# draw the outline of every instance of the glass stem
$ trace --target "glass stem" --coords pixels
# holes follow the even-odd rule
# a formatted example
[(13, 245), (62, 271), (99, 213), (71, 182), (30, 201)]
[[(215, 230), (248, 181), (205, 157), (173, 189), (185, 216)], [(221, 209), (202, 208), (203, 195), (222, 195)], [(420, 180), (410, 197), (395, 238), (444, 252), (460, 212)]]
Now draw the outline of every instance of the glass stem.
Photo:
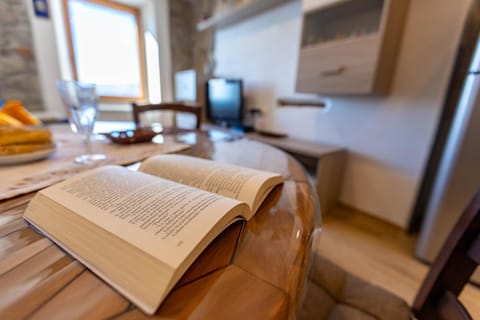
[(92, 155), (91, 148), (91, 133), (87, 133), (85, 136), (85, 142), (86, 150), (86, 154), (90, 155), (91, 153)]

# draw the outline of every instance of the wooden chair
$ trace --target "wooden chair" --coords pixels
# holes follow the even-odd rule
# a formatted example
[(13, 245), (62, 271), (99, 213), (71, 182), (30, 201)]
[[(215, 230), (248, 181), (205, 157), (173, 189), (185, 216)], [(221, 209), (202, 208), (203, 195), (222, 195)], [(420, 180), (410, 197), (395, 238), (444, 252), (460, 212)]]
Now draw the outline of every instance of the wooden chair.
[[(202, 107), (198, 105), (193, 105), (171, 102), (173, 103), (148, 104), (140, 105), (135, 103), (131, 103), (132, 107), (133, 117), (135, 124), (137, 127), (141, 126), (140, 114), (149, 111), (173, 111), (175, 115), (177, 111), (178, 112), (189, 113), (196, 116), (196, 129), (199, 130), (201, 125)], [(174, 126), (176, 129), (176, 120), (174, 120)]]
[(412, 308), (418, 319), (471, 319), (471, 317), (458, 299), (458, 296), (480, 263), (480, 190), (474, 197), (452, 230), (444, 244), (425, 279), (423, 284), (418, 293)]
[(338, 319), (361, 320), (386, 319), (447, 319), (451, 320), (462, 319), (472, 319), (468, 312), (458, 300), (458, 296), (480, 262), (480, 190), (465, 210), (451, 232), (430, 269), (423, 283), (411, 308), (407, 304), (404, 300), (385, 290), (350, 274), (325, 258), (317, 254), (314, 255), (314, 262), (307, 291), (297, 319)]

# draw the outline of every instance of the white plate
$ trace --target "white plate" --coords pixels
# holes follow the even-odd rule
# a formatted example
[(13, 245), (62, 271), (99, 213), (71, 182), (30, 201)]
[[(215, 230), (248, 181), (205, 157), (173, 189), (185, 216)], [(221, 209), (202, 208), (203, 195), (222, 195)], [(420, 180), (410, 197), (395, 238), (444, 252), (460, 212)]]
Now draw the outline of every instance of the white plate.
[(55, 148), (44, 149), (46, 150), (41, 150), (29, 153), (20, 154), (14, 155), (0, 156), (0, 165), (12, 165), (30, 162), (43, 159), (55, 152), (56, 148), (54, 147)]

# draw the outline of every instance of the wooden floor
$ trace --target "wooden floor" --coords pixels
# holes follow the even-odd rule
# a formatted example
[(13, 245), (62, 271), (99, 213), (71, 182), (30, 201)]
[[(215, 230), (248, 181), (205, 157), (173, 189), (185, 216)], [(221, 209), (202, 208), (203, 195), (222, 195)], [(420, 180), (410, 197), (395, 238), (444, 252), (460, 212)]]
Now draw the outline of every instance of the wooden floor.
[[(323, 227), (317, 249), (322, 255), (333, 261), (348, 271), (370, 282), (385, 288), (406, 300), (411, 305), (418, 289), (428, 269), (428, 265), (419, 262), (413, 255), (416, 238), (405, 234), (401, 229), (350, 208), (339, 206), (323, 218)], [(474, 319), (480, 319), (480, 288), (469, 284), (461, 294), (461, 299)]]

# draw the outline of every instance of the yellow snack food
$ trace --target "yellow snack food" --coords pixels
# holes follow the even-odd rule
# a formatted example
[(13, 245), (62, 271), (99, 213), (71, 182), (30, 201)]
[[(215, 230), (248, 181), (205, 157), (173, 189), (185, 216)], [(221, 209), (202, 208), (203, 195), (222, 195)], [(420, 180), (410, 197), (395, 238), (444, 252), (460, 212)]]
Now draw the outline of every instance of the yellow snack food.
[(20, 121), (9, 115), (1, 111), (0, 112), (0, 126), (7, 126), (20, 127), (24, 125), (20, 122)]
[(36, 129), (24, 127), (0, 127), (0, 146), (16, 145), (23, 144), (52, 144), (52, 137), (51, 132), (47, 129)]
[(51, 143), (39, 143), (37, 144), (18, 144), (2, 146), (0, 144), (0, 156), (8, 155), (23, 154), (43, 150), (54, 148), (54, 145)]
[(16, 119), (25, 125), (40, 125), (43, 123), (32, 114), (24, 107), (20, 101), (15, 100), (11, 100), (6, 102), (1, 111), (7, 114)]

